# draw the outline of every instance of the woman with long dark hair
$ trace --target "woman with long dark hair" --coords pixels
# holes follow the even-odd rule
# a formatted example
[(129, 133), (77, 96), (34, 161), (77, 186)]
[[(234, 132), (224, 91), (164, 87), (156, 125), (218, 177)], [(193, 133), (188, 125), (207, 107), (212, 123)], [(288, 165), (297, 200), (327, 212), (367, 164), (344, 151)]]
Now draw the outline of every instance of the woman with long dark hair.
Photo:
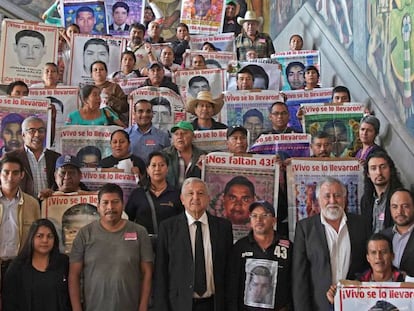
[(67, 256), (59, 252), (59, 240), (57, 232), (52, 222), (47, 219), (38, 219), (32, 224), (26, 241), (21, 251), (11, 264), (8, 269), (5, 276), (3, 292), (3, 311), (69, 311), (71, 308), (68, 291), (68, 273), (69, 261)]

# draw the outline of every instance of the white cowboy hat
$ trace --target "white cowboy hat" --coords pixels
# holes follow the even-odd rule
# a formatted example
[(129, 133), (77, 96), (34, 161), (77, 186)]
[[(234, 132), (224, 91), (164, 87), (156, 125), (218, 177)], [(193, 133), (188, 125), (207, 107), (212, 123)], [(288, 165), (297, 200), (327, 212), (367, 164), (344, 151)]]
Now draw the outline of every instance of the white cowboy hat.
[(196, 106), (199, 101), (206, 101), (212, 104), (213, 106), (213, 115), (215, 115), (219, 113), (222, 108), (224, 103), (222, 97), (217, 98), (213, 99), (210, 91), (201, 91), (197, 93), (197, 98), (190, 98), (187, 100), (186, 107), (186, 111), (194, 115), (195, 115), (195, 110)]
[(253, 11), (246, 11), (245, 17), (244, 18), (240, 17), (237, 18), (237, 21), (239, 25), (243, 25), (244, 22), (249, 21), (254, 21), (258, 22), (259, 26), (263, 24), (263, 17), (257, 17), (255, 12)]

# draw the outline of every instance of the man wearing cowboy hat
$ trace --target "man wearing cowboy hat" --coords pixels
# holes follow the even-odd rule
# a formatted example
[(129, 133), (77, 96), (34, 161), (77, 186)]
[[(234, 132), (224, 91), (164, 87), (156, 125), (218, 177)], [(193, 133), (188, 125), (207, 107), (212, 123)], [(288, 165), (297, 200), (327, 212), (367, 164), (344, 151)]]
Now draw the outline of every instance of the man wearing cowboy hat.
[(253, 49), (257, 52), (258, 58), (267, 58), (271, 56), (275, 51), (272, 40), (268, 34), (259, 32), (258, 29), (262, 25), (263, 21), (263, 17), (257, 17), (255, 11), (247, 11), (244, 18), (238, 17), (237, 21), (242, 27), (242, 31), (235, 39), (237, 51), (238, 59), (240, 61), (246, 60), (246, 54), (248, 50)]
[(213, 99), (211, 92), (207, 91), (200, 91), (194, 99), (190, 98), (187, 102), (186, 107), (187, 112), (188, 112), (196, 116), (196, 117), (192, 123), (194, 130), (201, 130), (222, 129), (226, 129), (227, 127), (225, 124), (215, 121), (212, 117), (219, 113), (223, 105), (223, 101), (221, 98)]

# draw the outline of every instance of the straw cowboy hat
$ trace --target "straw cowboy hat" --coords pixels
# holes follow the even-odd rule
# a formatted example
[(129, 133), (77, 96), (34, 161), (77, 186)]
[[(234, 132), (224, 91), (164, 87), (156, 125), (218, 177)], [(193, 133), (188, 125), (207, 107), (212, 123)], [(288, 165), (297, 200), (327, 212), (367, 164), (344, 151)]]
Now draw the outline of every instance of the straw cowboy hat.
[(237, 18), (237, 21), (239, 25), (243, 25), (244, 22), (249, 21), (254, 21), (258, 22), (259, 26), (263, 24), (263, 17), (257, 17), (255, 12), (253, 11), (246, 11), (245, 17), (244, 18), (240, 17)]
[(192, 98), (187, 100), (186, 107), (186, 111), (194, 115), (195, 115), (195, 110), (196, 106), (199, 101), (206, 101), (212, 104), (213, 106), (213, 115), (215, 115), (219, 113), (222, 108), (224, 103), (222, 97), (217, 98), (213, 100), (211, 92), (207, 91), (201, 91), (197, 93), (197, 98)]

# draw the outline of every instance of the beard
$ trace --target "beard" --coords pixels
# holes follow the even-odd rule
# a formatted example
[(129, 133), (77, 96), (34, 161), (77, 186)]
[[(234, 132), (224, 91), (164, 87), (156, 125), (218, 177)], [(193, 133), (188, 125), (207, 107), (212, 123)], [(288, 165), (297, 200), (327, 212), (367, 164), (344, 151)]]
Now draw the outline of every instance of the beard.
[(328, 220), (332, 220), (332, 221), (340, 219), (342, 216), (344, 211), (342, 207), (343, 206), (341, 206), (337, 204), (329, 204), (322, 208), (321, 211), (323, 216)]

